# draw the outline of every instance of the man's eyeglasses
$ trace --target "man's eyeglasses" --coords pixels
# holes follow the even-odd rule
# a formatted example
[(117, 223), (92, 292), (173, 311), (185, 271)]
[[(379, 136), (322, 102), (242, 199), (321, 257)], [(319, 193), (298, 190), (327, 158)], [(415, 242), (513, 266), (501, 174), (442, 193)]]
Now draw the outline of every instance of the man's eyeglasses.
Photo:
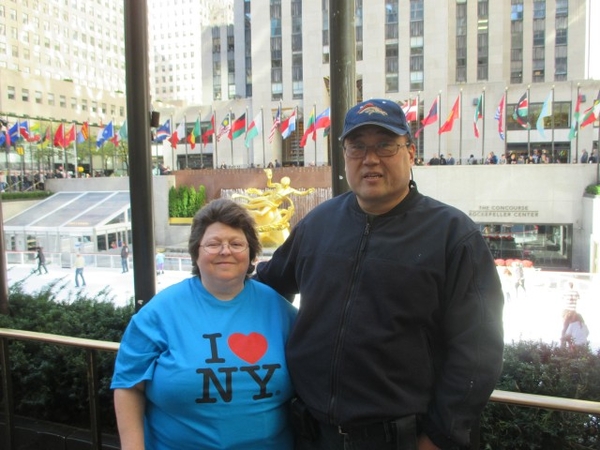
[(250, 247), (247, 243), (240, 241), (228, 242), (221, 243), (219, 242), (210, 242), (206, 244), (200, 245), (206, 253), (214, 255), (220, 253), (226, 245), (232, 253), (240, 253), (244, 251)]
[(362, 143), (355, 143), (347, 144), (344, 148), (347, 157), (352, 158), (364, 158), (369, 148), (373, 148), (377, 156), (382, 157), (390, 157), (396, 155), (401, 147), (407, 147), (411, 145), (411, 143), (407, 142), (400, 144), (393, 142), (380, 142), (373, 145), (366, 145)]

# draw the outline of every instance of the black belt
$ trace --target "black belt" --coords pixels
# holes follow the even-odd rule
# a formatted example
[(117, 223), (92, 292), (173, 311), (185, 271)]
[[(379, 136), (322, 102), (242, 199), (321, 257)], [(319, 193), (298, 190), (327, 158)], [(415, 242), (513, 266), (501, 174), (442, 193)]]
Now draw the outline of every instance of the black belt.
[(340, 434), (347, 435), (351, 438), (360, 439), (365, 439), (377, 437), (384, 438), (386, 442), (392, 442), (396, 440), (402, 448), (411, 449), (416, 448), (417, 432), (416, 415), (410, 415), (394, 420), (363, 425), (355, 425), (347, 426), (341, 425), (337, 427)]

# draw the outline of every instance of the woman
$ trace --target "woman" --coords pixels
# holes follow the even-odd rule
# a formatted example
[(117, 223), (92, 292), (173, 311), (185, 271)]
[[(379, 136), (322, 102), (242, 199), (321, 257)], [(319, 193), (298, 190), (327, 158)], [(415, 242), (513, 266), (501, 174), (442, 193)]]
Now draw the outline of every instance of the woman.
[(571, 310), (567, 316), (567, 321), (569, 322), (562, 338), (563, 343), (571, 347), (578, 346), (584, 346), (588, 344), (589, 330), (581, 314)]
[(242, 206), (230, 200), (220, 199), (212, 202), (195, 214), (189, 240), (189, 251), (192, 258), (194, 276), (161, 291), (133, 317), (123, 337), (117, 359), (112, 385), (122, 450), (249, 449), (284, 450), (293, 448), (293, 439), (287, 416), (288, 404), (293, 392), (285, 361), (284, 349), (297, 310), (270, 288), (248, 278), (254, 269), (254, 262), (261, 249), (252, 218)]

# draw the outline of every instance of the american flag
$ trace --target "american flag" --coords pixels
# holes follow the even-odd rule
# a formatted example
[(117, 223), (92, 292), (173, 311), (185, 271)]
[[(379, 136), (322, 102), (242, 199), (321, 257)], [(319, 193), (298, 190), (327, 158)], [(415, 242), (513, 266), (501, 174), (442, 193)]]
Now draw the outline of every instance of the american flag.
[(278, 107), (269, 135), (269, 143), (272, 143), (275, 133), (275, 132), (278, 128), (281, 122), (281, 107)]

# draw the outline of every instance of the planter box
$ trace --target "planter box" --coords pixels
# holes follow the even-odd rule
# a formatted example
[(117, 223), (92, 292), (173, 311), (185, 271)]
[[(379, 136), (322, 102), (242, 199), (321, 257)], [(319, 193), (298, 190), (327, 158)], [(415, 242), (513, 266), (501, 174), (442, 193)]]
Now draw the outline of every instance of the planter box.
[(192, 224), (193, 218), (189, 217), (185, 217), (187, 218), (169, 218), (169, 224), (172, 225), (184, 225), (189, 226)]

